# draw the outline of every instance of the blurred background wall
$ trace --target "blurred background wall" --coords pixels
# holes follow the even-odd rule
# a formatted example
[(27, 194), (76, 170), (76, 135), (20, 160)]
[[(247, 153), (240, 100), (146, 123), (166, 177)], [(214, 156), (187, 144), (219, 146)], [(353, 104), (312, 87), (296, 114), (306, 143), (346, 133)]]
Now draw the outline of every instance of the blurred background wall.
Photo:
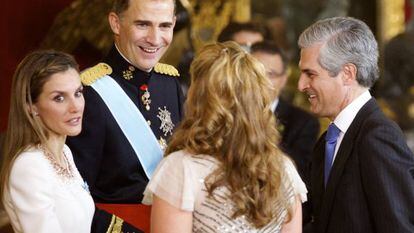
[[(413, 0), (284, 0), (262, 0), (258, 1), (242, 0), (177, 0), (178, 7), (177, 12), (178, 19), (177, 23), (174, 42), (163, 61), (177, 66), (184, 53), (189, 50), (195, 50), (204, 44), (215, 40), (221, 29), (231, 21), (255, 21), (266, 25), (269, 31), (269, 37), (277, 42), (287, 51), (291, 58), (293, 69), (297, 63), (298, 51), (296, 44), (297, 38), (301, 31), (317, 19), (333, 16), (348, 15), (364, 20), (371, 28), (380, 42), (382, 52), (385, 45), (391, 38), (400, 33), (411, 29)], [(83, 69), (98, 61), (105, 53), (112, 42), (110, 30), (107, 25), (106, 16), (112, 0), (24, 0), (22, 1), (6, 1), (4, 5), (1, 23), (0, 88), (0, 132), (5, 130), (9, 105), (11, 78), (18, 63), (28, 52), (40, 48), (53, 48), (63, 50), (74, 54)], [(298, 73), (292, 72), (291, 85), (287, 90), (290, 99), (300, 105), (304, 104), (300, 97), (295, 97), (296, 81)], [(384, 100), (384, 105), (392, 111), (391, 103)], [(378, 91), (382, 89), (375, 87), (374, 91), (376, 96), (381, 97)], [(408, 88), (406, 92), (414, 94), (414, 88)], [(414, 113), (414, 105), (407, 103), (407, 110), (411, 105)], [(412, 85), (412, 81), (405, 84)], [(394, 118), (399, 115), (395, 113)]]

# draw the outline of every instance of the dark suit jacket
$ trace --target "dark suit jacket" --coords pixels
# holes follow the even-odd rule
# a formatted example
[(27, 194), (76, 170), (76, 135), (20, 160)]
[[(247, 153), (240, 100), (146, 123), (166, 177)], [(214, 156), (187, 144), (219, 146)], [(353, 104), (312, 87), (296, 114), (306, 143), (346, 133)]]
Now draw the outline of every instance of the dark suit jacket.
[(369, 233), (373, 232), (400, 233), (414, 232), (414, 156), (407, 146), (402, 133), (396, 124), (385, 117), (374, 99), (370, 99), (358, 113), (345, 134), (336, 156), (326, 188), (324, 188), (324, 134), (317, 143), (312, 161), (311, 184), (311, 197), (314, 215), (314, 232), (323, 233)]
[(309, 164), (311, 160), (313, 148), (317, 140), (320, 128), (317, 118), (305, 111), (279, 98), (279, 102), (275, 110), (275, 114), (279, 124), (278, 128), (281, 133), (281, 140), (280, 145), (283, 151), (293, 159), (297, 167), (299, 173), (304, 180), (308, 179), (309, 173), (308, 175)]
[[(317, 140), (320, 128), (318, 119), (307, 112), (279, 98), (279, 102), (275, 110), (275, 114), (279, 125), (278, 127), (281, 132), (281, 139), (280, 146), (283, 151), (293, 159), (297, 167), (299, 173), (303, 181), (308, 185), (310, 178), (310, 174), (309, 165), (311, 160), (313, 148)], [(310, 206), (306, 201), (302, 206), (303, 222), (306, 223), (310, 221)]]

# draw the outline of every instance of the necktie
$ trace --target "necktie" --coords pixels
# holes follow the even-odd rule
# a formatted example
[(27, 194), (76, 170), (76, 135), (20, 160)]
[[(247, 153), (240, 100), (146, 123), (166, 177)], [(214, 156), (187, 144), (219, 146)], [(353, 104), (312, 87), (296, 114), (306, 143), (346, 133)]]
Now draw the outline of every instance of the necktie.
[(333, 123), (329, 125), (326, 136), (325, 137), (326, 142), (325, 145), (325, 154), (324, 181), (325, 187), (326, 185), (328, 180), (332, 165), (334, 154), (338, 136), (341, 131), (340, 130), (334, 123)]

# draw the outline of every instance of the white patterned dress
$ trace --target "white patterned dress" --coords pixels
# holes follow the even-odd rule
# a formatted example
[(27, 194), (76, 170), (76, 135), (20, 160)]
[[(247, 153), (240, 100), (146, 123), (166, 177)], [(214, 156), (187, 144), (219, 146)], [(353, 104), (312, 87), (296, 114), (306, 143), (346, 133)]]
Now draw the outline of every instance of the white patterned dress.
[[(156, 195), (170, 204), (182, 210), (193, 212), (193, 232), (204, 232), (208, 233), (223, 232), (244, 232), (248, 233), (259, 232), (280, 232), (281, 228), (286, 217), (287, 211), (281, 205), (275, 204), (275, 209), (278, 214), (275, 219), (265, 226), (259, 229), (250, 224), (244, 215), (232, 220), (231, 216), (234, 211), (234, 202), (229, 197), (229, 190), (225, 187), (217, 188), (214, 192), (214, 198), (208, 197), (204, 182), (207, 176), (217, 167), (218, 161), (212, 157), (207, 155), (202, 155), (192, 156), (182, 151), (176, 151), (162, 160), (147, 187), (145, 193), (143, 204), (152, 204), (152, 194)], [(289, 200), (294, 203), (296, 194), (301, 197), (302, 202), (306, 201), (306, 195), (307, 191), (305, 186), (291, 161), (286, 158), (285, 163), (288, 179), (283, 179)]]

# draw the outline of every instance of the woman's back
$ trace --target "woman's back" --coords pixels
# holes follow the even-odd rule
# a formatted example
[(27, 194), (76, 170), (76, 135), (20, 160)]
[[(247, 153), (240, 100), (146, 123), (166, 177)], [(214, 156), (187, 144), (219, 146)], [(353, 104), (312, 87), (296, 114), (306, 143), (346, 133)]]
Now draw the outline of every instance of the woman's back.
[[(293, 232), (301, 232), (301, 210), (299, 196), (305, 195), (306, 190), (291, 162), (287, 160), (277, 145), (279, 139), (274, 115), (271, 111), (272, 93), (272, 84), (266, 76), (263, 65), (233, 42), (210, 44), (203, 48), (192, 63), (190, 71), (192, 79), (185, 106), (185, 116), (169, 142), (166, 152), (167, 156), (161, 164), (156, 174), (152, 177), (147, 191), (154, 194), (151, 225), (154, 232), (239, 232), (274, 232), (291, 228)], [(192, 155), (184, 155), (184, 151), (188, 152)]]
[[(256, 228), (247, 220), (245, 214), (234, 219), (231, 217), (235, 210), (235, 205), (231, 198), (231, 193), (227, 187), (222, 186), (214, 190), (213, 194), (214, 198), (209, 197), (205, 184), (206, 177), (214, 171), (218, 165), (218, 161), (213, 157), (206, 155), (192, 155), (182, 151), (177, 151), (166, 157), (159, 166), (147, 188), (144, 202), (151, 203), (151, 194), (153, 193), (170, 204), (179, 209), (193, 212), (193, 232), (280, 232), (282, 226), (287, 217), (287, 211), (283, 205), (276, 203), (274, 207), (275, 213), (275, 217), (270, 223), (259, 229)], [(284, 193), (293, 205), (296, 195), (300, 195), (303, 202), (306, 201), (306, 189), (291, 161), (285, 157), (285, 167), (288, 177), (283, 185)]]

